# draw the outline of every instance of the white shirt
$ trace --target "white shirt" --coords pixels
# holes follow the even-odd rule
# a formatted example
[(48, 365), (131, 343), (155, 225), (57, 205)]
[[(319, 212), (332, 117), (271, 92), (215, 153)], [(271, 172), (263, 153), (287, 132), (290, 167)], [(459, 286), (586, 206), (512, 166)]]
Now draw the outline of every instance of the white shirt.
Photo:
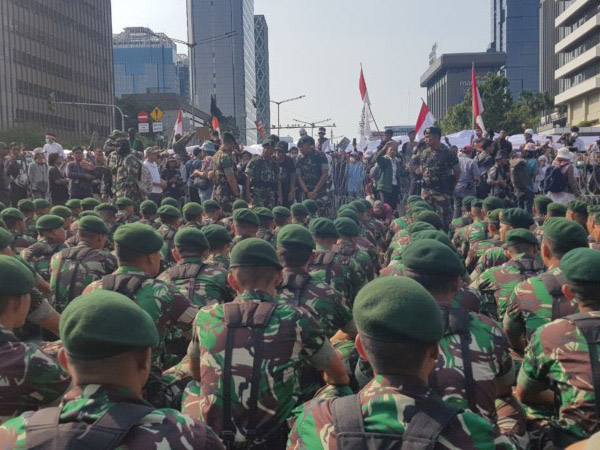
[(43, 150), (47, 157), (51, 154), (55, 153), (59, 154), (61, 159), (63, 160), (65, 159), (65, 155), (64, 150), (61, 144), (54, 142), (56, 143), (48, 143), (44, 145)]
[(160, 183), (161, 180), (158, 165), (147, 160), (145, 160), (143, 164), (147, 168), (151, 175), (153, 184), (151, 193), (160, 194), (164, 191), (161, 187), (156, 185), (155, 183)]

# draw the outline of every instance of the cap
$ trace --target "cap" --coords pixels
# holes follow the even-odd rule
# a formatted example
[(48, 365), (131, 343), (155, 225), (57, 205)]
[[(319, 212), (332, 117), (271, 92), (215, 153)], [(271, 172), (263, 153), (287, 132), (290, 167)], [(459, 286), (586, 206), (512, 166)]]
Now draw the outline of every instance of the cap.
[(358, 226), (356, 222), (350, 218), (344, 217), (339, 217), (334, 221), (334, 225), (335, 225), (338, 232), (341, 236), (350, 237), (355, 237), (359, 235), (360, 231)]
[(335, 225), (334, 222), (326, 218), (315, 218), (310, 221), (308, 228), (313, 235), (318, 238), (338, 238), (339, 234)]
[(560, 267), (567, 282), (571, 284), (579, 285), (600, 284), (600, 251), (595, 250), (588, 248), (576, 248), (564, 255), (560, 262)]

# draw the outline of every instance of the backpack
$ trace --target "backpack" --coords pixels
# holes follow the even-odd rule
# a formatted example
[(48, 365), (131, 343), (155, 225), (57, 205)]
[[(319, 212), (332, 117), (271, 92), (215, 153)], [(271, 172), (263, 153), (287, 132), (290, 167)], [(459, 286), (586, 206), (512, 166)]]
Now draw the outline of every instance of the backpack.
[[(86, 247), (67, 248), (62, 255), (56, 275), (55, 291), (50, 295), (53, 295), (53, 304), (61, 309), (60, 313), (68, 302), (72, 301), (73, 299), (81, 294), (86, 286), (80, 286), (75, 290), (76, 285), (81, 273), (80, 268), (85, 259), (90, 253), (94, 252), (94, 248)], [(63, 266), (68, 261), (74, 265), (66, 274), (66, 278), (62, 270)], [(68, 289), (64, 300), (60, 295), (60, 289), (63, 285), (67, 285)], [(89, 274), (89, 272), (83, 271), (84, 276)]]
[(526, 167), (526, 161), (522, 158), (510, 160), (510, 176), (513, 187), (517, 189), (525, 189), (528, 184), (528, 179)]
[(562, 173), (562, 168), (557, 166), (552, 166), (547, 169), (544, 179), (542, 183), (543, 191), (556, 193), (561, 192), (567, 192), (567, 182), (565, 174)]

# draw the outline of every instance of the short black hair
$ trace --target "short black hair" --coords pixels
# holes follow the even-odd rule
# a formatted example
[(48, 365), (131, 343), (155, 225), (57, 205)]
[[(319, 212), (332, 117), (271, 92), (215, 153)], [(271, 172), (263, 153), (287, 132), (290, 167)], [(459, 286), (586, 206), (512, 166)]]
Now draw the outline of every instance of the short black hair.
[(582, 285), (566, 283), (570, 285), (569, 286), (575, 298), (580, 305), (585, 307), (592, 308), (596, 310), (600, 310), (600, 284), (593, 283)]
[(144, 254), (130, 249), (128, 248), (122, 247), (117, 244), (115, 246), (115, 250), (117, 258), (120, 263), (134, 263), (140, 259)]
[(513, 253), (521, 254), (522, 253), (527, 253), (531, 251), (537, 247), (528, 243), (522, 242), (521, 243), (517, 243), (508, 247), (509, 251)]
[(570, 247), (566, 247), (564, 244), (555, 241), (545, 236), (544, 235), (543, 240), (548, 246), (552, 254), (556, 259), (560, 259), (568, 252), (574, 248)]
[(20, 219), (12, 217), (6, 217), (5, 216), (4, 221), (8, 229), (12, 230), (12, 229), (16, 228), (17, 224), (23, 220), (21, 219)]
[(301, 267), (305, 265), (308, 261), (313, 252), (311, 249), (305, 248), (300, 248), (288, 249), (280, 247), (276, 250), (280, 260), (284, 266), (295, 267)]
[(48, 163), (50, 166), (54, 165), (59, 158), (60, 158), (60, 154), (58, 153), (53, 153), (48, 156)]
[[(417, 374), (424, 362), (427, 354), (427, 350), (433, 346), (437, 346), (437, 344), (429, 344), (408, 340), (401, 341), (390, 343), (372, 339), (360, 333), (360, 339), (364, 350), (372, 367), (377, 374), (393, 374), (412, 375)], [(395, 355), (395, 357), (390, 357), (390, 355)]]
[(416, 281), (420, 284), (432, 294), (446, 294), (455, 286), (458, 275), (453, 275), (436, 272), (414, 272), (406, 268), (405, 267), (403, 275)]
[(491, 146), (492, 146), (493, 142), (491, 140), (487, 139), (485, 139), (482, 143), (482, 148), (485, 149)]

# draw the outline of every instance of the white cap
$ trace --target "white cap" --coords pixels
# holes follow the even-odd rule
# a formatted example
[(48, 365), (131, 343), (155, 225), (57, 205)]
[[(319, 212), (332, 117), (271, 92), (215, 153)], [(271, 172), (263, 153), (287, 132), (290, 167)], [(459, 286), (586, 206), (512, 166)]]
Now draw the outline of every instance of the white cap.
[(533, 130), (529, 128), (525, 130), (524, 134), (528, 134), (532, 136), (535, 134)]
[(33, 151), (34, 154), (43, 154), (45, 153), (43, 149), (44, 148), (37, 147), (39, 148), (35, 148)]
[(569, 149), (570, 148), (564, 147), (557, 151), (557, 154), (556, 159), (571, 161), (573, 156)]

